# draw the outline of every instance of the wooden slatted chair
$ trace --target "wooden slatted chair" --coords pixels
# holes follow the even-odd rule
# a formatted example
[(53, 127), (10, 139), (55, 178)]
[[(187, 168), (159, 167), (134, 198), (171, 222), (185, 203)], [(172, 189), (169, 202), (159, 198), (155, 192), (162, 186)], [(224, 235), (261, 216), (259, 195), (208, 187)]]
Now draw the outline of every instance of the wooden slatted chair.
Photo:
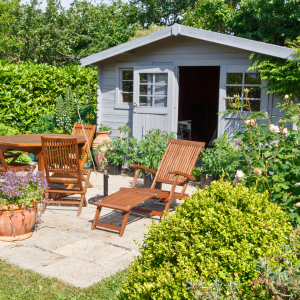
[[(86, 136), (88, 140), (82, 149), (82, 153), (80, 154), (84, 155), (81, 162), (81, 169), (83, 169), (83, 167), (87, 160), (89, 151), (91, 147), (95, 133), (96, 129), (96, 125), (85, 125), (77, 124), (75, 123), (72, 131), (72, 135), (81, 136)], [(94, 186), (89, 182), (88, 181), (88, 186), (92, 188)], [(86, 180), (83, 176), (81, 180), (86, 181)], [(68, 188), (72, 188), (71, 184)], [(84, 127), (84, 131), (83, 129)]]
[[(35, 169), (35, 166), (19, 162), (15, 162), (15, 160), (20, 156), (19, 152), (18, 154), (3, 154), (1, 150), (0, 151), (0, 170), (1, 174), (3, 172), (9, 171), (8, 170), (12, 172), (17, 172), (26, 170), (31, 169)], [(7, 163), (5, 159), (7, 159), (8, 158), (13, 158), (13, 160), (9, 163)]]
[[(85, 196), (87, 188), (87, 182), (83, 187), (82, 180), (84, 174), (86, 177), (86, 182), (89, 181), (91, 170), (85, 170), (81, 169), (78, 150), (77, 138), (51, 138), (42, 136), (41, 138), (46, 177), (50, 188), (48, 192), (55, 203), (75, 205), (79, 205), (77, 216), (81, 215), (82, 206), (87, 206), (87, 202)], [(65, 189), (61, 188), (53, 188), (53, 184), (70, 185), (76, 185), (76, 187)], [(65, 197), (61, 198), (60, 195), (73, 195), (75, 194), (79, 194), (82, 196), (80, 200)]]
[[(123, 235), (129, 216), (131, 211), (135, 211), (159, 216), (163, 216), (162, 212), (135, 207), (148, 199), (156, 199), (166, 203), (165, 210), (167, 213), (173, 199), (182, 199), (189, 196), (189, 195), (185, 193), (189, 180), (195, 180), (195, 178), (191, 175), (201, 150), (205, 145), (206, 143), (183, 140), (170, 139), (169, 144), (167, 148), (157, 172), (148, 168), (138, 165), (131, 165), (138, 170), (136, 170), (131, 188), (121, 188), (121, 190), (94, 203), (97, 207), (95, 217), (91, 229), (94, 230), (96, 226), (119, 231), (119, 237)], [(98, 221), (102, 207), (123, 211), (124, 219), (121, 227), (119, 227), (103, 223)], [(156, 175), (150, 188), (136, 188), (137, 180), (141, 169)], [(172, 185), (170, 191), (155, 189), (156, 183), (163, 183)], [(182, 188), (181, 192), (175, 192), (176, 186), (181, 186)]]

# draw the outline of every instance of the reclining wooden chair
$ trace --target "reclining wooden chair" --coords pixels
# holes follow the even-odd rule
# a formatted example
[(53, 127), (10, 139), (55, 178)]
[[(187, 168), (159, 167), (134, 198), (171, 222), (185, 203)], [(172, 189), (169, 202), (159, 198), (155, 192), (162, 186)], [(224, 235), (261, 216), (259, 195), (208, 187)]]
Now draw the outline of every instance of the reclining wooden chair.
[[(82, 153), (80, 154), (84, 155), (81, 161), (81, 165), (80, 168), (83, 169), (85, 163), (86, 163), (88, 156), (88, 154), (92, 144), (96, 129), (96, 125), (85, 125), (77, 124), (75, 123), (72, 131), (72, 135), (79, 136), (86, 136), (88, 140), (85, 144), (82, 149)], [(93, 186), (88, 180), (88, 186), (92, 188)], [(82, 181), (86, 181), (86, 177), (82, 177)], [(72, 185), (71, 185), (67, 188), (71, 188), (74, 186)], [(84, 127), (84, 132), (83, 130)]]
[[(17, 172), (26, 170), (31, 169), (35, 169), (35, 166), (33, 165), (26, 164), (19, 162), (15, 162), (15, 161), (20, 155), (19, 153), (13, 154), (3, 154), (1, 150), (0, 151), (0, 170), (1, 174), (3, 172), (9, 171), (8, 170), (12, 172)], [(7, 158), (13, 158), (11, 162), (9, 163), (7, 163), (5, 159), (9, 159)]]
[[(45, 137), (41, 136), (43, 156), (46, 176), (50, 188), (47, 192), (54, 201), (55, 203), (75, 205), (79, 205), (77, 216), (81, 215), (82, 206), (87, 206), (87, 204), (85, 196), (87, 188), (87, 182), (89, 181), (91, 170), (84, 170), (80, 168), (80, 162), (79, 158), (77, 138), (55, 138)], [(53, 188), (53, 184), (65, 185), (66, 184), (76, 186), (75, 188), (71, 188), (65, 189), (61, 188)], [(66, 195), (73, 195), (78, 194), (82, 195), (80, 200), (72, 198), (72, 199), (64, 197)], [(82, 180), (83, 175), (87, 175), (85, 184), (83, 187)], [(59, 197), (63, 194), (63, 198)]]
[[(170, 139), (169, 144), (164, 155), (159, 168), (157, 172), (148, 168), (138, 165), (131, 165), (138, 170), (136, 170), (131, 188), (121, 188), (121, 190), (94, 203), (97, 207), (95, 217), (91, 229), (94, 230), (96, 226), (119, 231), (119, 237), (123, 236), (124, 231), (131, 211), (135, 211), (159, 216), (163, 216), (162, 212), (135, 207), (148, 199), (156, 199), (162, 202), (166, 202), (165, 211), (168, 212), (172, 201), (172, 199), (182, 199), (189, 196), (189, 195), (185, 193), (189, 180), (196, 180), (191, 175), (201, 150), (205, 145), (206, 143), (183, 140)], [(123, 211), (124, 219), (121, 227), (120, 227), (98, 222), (102, 207)], [(135, 188), (141, 168), (142, 169), (156, 175), (150, 188)], [(160, 190), (154, 188), (158, 182), (172, 185), (170, 191)], [(176, 186), (182, 186), (181, 192), (175, 192)]]

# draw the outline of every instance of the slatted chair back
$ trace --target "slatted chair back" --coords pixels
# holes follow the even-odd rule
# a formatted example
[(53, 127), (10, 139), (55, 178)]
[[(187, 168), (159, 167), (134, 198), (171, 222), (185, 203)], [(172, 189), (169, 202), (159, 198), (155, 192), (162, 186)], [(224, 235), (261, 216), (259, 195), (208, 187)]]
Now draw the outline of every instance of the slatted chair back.
[[(169, 171), (179, 171), (191, 175), (192, 173), (198, 157), (200, 153), (201, 149), (205, 147), (205, 142), (197, 142), (185, 140), (174, 139), (170, 139), (169, 143), (160, 165), (152, 184), (151, 188), (154, 188), (157, 182), (169, 184), (173, 184), (175, 175), (169, 173)], [(182, 193), (184, 193), (187, 186), (188, 182), (187, 178), (183, 176), (178, 176), (177, 181), (178, 185), (183, 186)]]
[(43, 136), (41, 138), (45, 170), (47, 181), (50, 182), (50, 173), (60, 174), (61, 178), (64, 178), (64, 173), (68, 176), (72, 175), (77, 179), (79, 188), (82, 189), (82, 182), (81, 178), (79, 158), (77, 137), (63, 138), (47, 137)]
[(89, 150), (90, 150), (95, 133), (96, 129), (96, 125), (85, 125), (77, 124), (75, 123), (73, 128), (72, 135), (81, 136), (86, 136), (88, 140), (85, 144), (82, 149), (84, 156), (82, 159), (82, 168), (85, 163), (88, 157)]

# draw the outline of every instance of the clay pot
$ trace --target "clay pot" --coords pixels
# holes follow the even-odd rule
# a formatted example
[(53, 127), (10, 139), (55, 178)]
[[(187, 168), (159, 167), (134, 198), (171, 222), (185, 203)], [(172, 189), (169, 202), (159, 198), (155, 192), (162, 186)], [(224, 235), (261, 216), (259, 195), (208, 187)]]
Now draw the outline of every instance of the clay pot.
[[(111, 141), (111, 140), (108, 134), (109, 134), (109, 131), (96, 131), (97, 136), (94, 141), (92, 145), (93, 152), (100, 144), (101, 144), (106, 141)], [(104, 145), (94, 156), (98, 168), (98, 170), (101, 164), (102, 166), (104, 159), (105, 161), (104, 153), (107, 149), (106, 145), (105, 147)]]
[(24, 206), (12, 205), (8, 206), (0, 206), (0, 241), (12, 241), (23, 240), (31, 237), (32, 233), (32, 229), (36, 222), (37, 216), (37, 206), (35, 205), (27, 210)]

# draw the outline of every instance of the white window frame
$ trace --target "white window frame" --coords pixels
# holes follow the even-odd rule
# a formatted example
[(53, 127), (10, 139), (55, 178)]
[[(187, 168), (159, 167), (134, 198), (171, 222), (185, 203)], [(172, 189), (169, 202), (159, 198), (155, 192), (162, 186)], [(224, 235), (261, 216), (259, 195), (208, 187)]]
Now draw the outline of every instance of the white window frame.
[[(122, 71), (126, 70), (131, 71), (134, 73), (134, 67), (124, 66), (117, 66), (116, 69), (116, 78), (115, 99), (115, 103), (114, 108), (123, 109), (133, 109), (133, 103), (127, 102), (123, 102), (122, 99)], [(134, 83), (134, 78), (133, 80), (133, 85)], [(133, 89), (133, 93), (134, 95), (134, 91)]]
[[(262, 87), (262, 81), (261, 79), (261, 84), (246, 84), (245, 81), (245, 74), (249, 73), (251, 74), (256, 73), (255, 71), (251, 71), (227, 70), (226, 72), (226, 76), (225, 80), (226, 80), (225, 88), (226, 96), (224, 100), (225, 100), (225, 109), (226, 107), (226, 101), (228, 100), (227, 91), (227, 87), (233, 87), (237, 86), (238, 87), (242, 87), (242, 94), (240, 95), (240, 99), (243, 104), (244, 104), (245, 97), (244, 96), (244, 91), (245, 87)], [(240, 84), (227, 84), (227, 74), (229, 73), (242, 73), (242, 83)], [(261, 111), (262, 95), (262, 89), (261, 92), (261, 97), (259, 98), (248, 98), (249, 100), (253, 100), (260, 101), (260, 109)], [(248, 113), (248, 111), (244, 111), (242, 106), (240, 109), (241, 112)], [(234, 97), (230, 97), (230, 99), (234, 99)]]

